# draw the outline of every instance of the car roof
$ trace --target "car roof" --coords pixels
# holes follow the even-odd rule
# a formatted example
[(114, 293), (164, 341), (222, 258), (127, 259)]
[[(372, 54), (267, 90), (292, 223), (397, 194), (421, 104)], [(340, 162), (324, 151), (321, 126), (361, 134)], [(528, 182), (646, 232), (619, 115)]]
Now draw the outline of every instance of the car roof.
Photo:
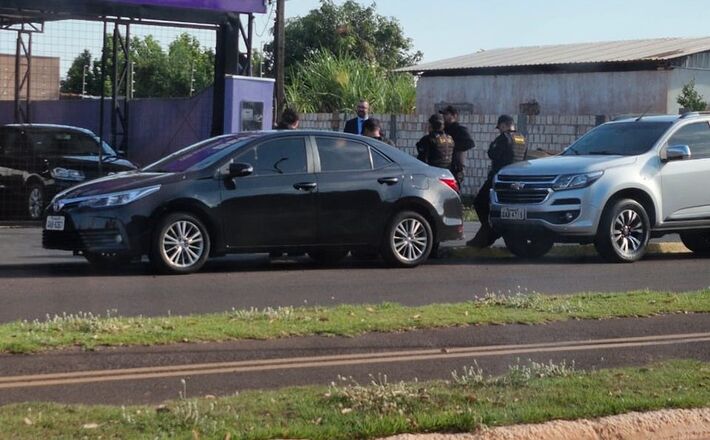
[(641, 123), (646, 122), (657, 122), (674, 123), (687, 120), (710, 120), (710, 113), (700, 112), (690, 112), (682, 114), (660, 115), (632, 115), (619, 117), (610, 122), (611, 123), (637, 122)]
[(81, 127), (72, 126), (56, 124), (48, 124), (26, 123), (22, 123), (18, 124), (7, 124), (0, 127), (1, 128), (9, 127), (16, 128), (30, 129), (51, 130), (64, 130), (81, 132), (91, 136), (97, 136), (92, 131)]

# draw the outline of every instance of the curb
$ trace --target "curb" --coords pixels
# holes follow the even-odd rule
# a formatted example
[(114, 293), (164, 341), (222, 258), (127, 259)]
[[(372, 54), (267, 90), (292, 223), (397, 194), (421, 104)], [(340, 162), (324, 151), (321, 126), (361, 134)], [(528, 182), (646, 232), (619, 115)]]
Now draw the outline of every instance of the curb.
[(621, 439), (704, 440), (710, 438), (710, 408), (665, 410), (642, 413), (636, 412), (594, 419), (583, 419), (571, 421), (553, 421), (540, 424), (516, 425), (507, 427), (485, 428), (476, 433), (458, 434), (407, 434), (390, 437), (383, 440), (531, 440), (535, 439), (558, 440), (616, 440)]

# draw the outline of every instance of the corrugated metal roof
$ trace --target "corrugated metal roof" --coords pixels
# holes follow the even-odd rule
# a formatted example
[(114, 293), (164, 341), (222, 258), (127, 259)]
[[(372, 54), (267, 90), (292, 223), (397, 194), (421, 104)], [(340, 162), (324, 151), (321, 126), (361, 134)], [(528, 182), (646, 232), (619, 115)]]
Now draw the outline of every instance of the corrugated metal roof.
[(525, 47), (484, 50), (475, 53), (400, 69), (400, 71), (415, 72), (446, 70), (475, 69), (501, 67), (529, 66), (590, 63), (604, 63), (669, 60), (710, 50), (710, 36), (701, 38), (672, 38), (637, 40)]

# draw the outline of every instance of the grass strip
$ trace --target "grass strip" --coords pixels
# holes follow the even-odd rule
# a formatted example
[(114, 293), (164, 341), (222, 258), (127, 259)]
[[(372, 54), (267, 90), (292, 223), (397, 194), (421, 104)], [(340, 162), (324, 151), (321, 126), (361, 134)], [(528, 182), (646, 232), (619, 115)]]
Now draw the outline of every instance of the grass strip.
[(51, 349), (77, 346), (88, 349), (98, 346), (152, 345), (186, 342), (214, 342), (244, 339), (266, 339), (311, 335), (354, 336), (370, 332), (393, 332), (458, 326), (513, 323), (536, 324), (573, 319), (605, 319), (625, 317), (642, 317), (662, 314), (710, 312), (710, 289), (680, 293), (641, 291), (625, 293), (549, 296), (535, 293), (491, 294), (467, 302), (416, 306), (404, 306), (393, 302), (374, 305), (343, 305), (332, 307), (287, 307), (241, 310), (210, 314), (179, 316), (145, 317), (98, 316), (88, 313), (54, 316), (42, 321), (19, 321), (0, 325), (0, 352), (28, 353)]
[[(517, 258), (504, 247), (477, 248), (465, 246), (466, 247), (441, 248), (441, 258), (448, 259), (494, 258)], [(560, 246), (555, 246), (542, 258), (549, 257), (565, 258), (584, 257), (597, 257), (598, 253), (593, 245), (562, 245)], [(691, 252), (681, 243), (671, 242), (662, 242), (660, 243), (649, 243), (648, 248), (648, 254), (666, 254), (687, 253)]]
[(695, 361), (678, 360), (655, 364), (641, 368), (621, 368), (588, 372), (573, 371), (553, 365), (513, 366), (504, 377), (483, 379), (477, 370), (466, 370), (449, 381), (389, 383), (381, 377), (366, 385), (340, 379), (329, 387), (301, 387), (270, 391), (249, 391), (231, 397), (180, 399), (158, 407), (142, 406), (118, 407), (29, 403), (0, 406), (0, 437), (18, 439), (55, 438), (93, 438), (262, 439), (285, 438), (331, 439), (374, 438), (402, 433), (437, 432), (469, 432), (483, 426), (501, 426), (524, 423), (538, 423), (559, 419), (595, 418), (635, 411), (648, 411), (661, 409), (702, 407), (710, 405), (710, 364)]

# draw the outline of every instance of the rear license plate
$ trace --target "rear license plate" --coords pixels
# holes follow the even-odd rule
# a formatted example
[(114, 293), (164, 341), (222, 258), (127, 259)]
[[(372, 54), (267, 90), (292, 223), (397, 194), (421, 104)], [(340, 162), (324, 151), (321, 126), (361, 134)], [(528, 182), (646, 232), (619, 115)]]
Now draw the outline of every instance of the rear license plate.
[(46, 220), (45, 229), (55, 231), (63, 231), (65, 226), (65, 217), (61, 216), (48, 216)]
[(525, 220), (527, 216), (526, 208), (509, 208), (503, 207), (501, 210), (501, 219), (512, 220)]

